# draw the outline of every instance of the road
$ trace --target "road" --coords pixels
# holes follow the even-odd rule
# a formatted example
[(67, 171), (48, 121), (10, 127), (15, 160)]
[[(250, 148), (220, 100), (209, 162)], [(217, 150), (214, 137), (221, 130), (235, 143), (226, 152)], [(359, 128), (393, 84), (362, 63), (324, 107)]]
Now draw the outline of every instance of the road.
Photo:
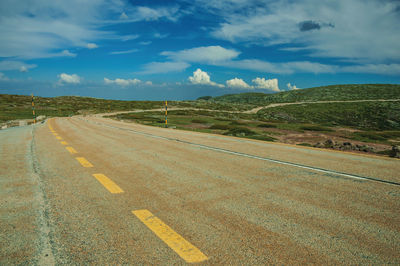
[(33, 126), (18, 127), (0, 131), (0, 168), (1, 188), (0, 265), (27, 264), (53, 265), (58, 264), (156, 264), (165, 265), (194, 263), (205, 264), (259, 265), (272, 264), (400, 264), (400, 161), (395, 159), (354, 154), (223, 136), (125, 123), (95, 116), (84, 117), (76, 116), (69, 118), (54, 118)]

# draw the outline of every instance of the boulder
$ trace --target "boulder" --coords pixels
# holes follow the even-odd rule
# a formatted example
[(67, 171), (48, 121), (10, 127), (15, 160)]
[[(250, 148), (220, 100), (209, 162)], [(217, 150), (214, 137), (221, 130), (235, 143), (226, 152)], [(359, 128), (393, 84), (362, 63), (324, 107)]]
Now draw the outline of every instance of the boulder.
[(389, 156), (392, 157), (396, 158), (400, 158), (400, 147), (395, 145), (393, 147), (392, 145), (392, 150), (390, 152)]

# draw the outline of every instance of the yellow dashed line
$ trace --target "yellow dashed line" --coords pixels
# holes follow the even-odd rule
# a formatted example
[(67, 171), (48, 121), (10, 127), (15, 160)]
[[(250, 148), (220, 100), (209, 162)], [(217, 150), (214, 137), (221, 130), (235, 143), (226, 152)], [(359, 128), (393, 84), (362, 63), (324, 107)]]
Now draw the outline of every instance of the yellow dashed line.
[(202, 262), (208, 259), (201, 251), (190, 243), (155, 216), (148, 210), (137, 210), (131, 212), (136, 216), (151, 230), (172, 249), (182, 258), (187, 262), (190, 263)]
[(76, 154), (78, 152), (72, 147), (69, 146), (65, 148), (72, 154)]
[(94, 177), (108, 190), (112, 193), (122, 193), (123, 191), (118, 185), (113, 182), (113, 181), (103, 174), (93, 174)]
[(83, 167), (93, 167), (93, 166), (89, 161), (88, 162), (86, 158), (82, 157), (76, 157), (76, 161), (77, 159)]
[(68, 145), (69, 144), (65, 141), (61, 141), (60, 143), (64, 145)]
[(56, 136), (56, 139), (61, 140), (63, 139), (59, 136)]

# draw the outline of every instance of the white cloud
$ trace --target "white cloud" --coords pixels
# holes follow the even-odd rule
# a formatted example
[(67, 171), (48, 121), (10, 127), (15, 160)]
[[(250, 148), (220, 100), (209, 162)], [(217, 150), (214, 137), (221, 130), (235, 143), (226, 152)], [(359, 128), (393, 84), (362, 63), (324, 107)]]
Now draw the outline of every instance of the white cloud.
[(98, 48), (98, 45), (94, 43), (89, 43), (86, 45), (88, 49), (93, 49)]
[(131, 50), (119, 51), (115, 51), (109, 53), (113, 55), (126, 54), (133, 53), (139, 51), (138, 49), (129, 49)]
[(300, 88), (296, 87), (296, 85), (291, 85), (291, 83), (287, 83), (287, 86), (289, 90), (297, 90)]
[(386, 75), (400, 75), (400, 64), (367, 64), (363, 65), (355, 65), (342, 67), (339, 72), (358, 73), (379, 74)]
[[(71, 57), (75, 57), (78, 55), (74, 53), (73, 53), (68, 50), (64, 50), (59, 54), (58, 55), (58, 56), (64, 56)], [(56, 56), (57, 56), (57, 54), (55, 55)]]
[(195, 62), (199, 62), (214, 63), (224, 61), (228, 61), (236, 57), (241, 53), (233, 49), (227, 49), (220, 46), (207, 46), (205, 47), (198, 47), (190, 49), (182, 50), (174, 52), (170, 51), (165, 51), (160, 54), (166, 56), (170, 59), (176, 61)]
[(141, 45), (148, 45), (152, 43), (152, 41), (142, 41), (138, 43)]
[(190, 66), (188, 63), (184, 62), (153, 62), (146, 64), (143, 68), (144, 70), (138, 73), (145, 74), (164, 73), (173, 72), (177, 72), (182, 71), (189, 67)]
[(126, 79), (116, 78), (115, 80), (107, 79), (109, 78), (104, 78), (104, 82), (107, 84), (116, 84), (120, 86), (126, 86), (137, 85), (141, 83), (141, 80), (134, 78), (136, 79)]
[[(222, 0), (217, 4), (208, 4), (212, 11), (223, 17), (224, 22), (215, 30), (211, 34), (215, 37), (233, 42), (240, 42), (257, 44), (266, 46), (280, 44), (292, 44), (296, 50), (300, 44), (311, 56), (322, 57), (332, 57), (366, 63), (392, 62), (400, 59), (400, 30), (399, 1), (363, 0), (338, 0), (333, 4), (318, 0), (292, 1), (267, 1), (263, 3), (251, 1), (244, 1)], [(202, 5), (206, 5), (202, 0)], [(240, 12), (244, 10), (248, 12)]]
[(162, 39), (167, 37), (170, 35), (168, 34), (162, 34), (157, 32), (153, 34), (153, 37), (158, 39)]
[[(140, 21), (146, 21), (166, 19), (172, 21), (177, 21), (182, 15), (178, 6), (171, 6), (154, 8), (135, 6), (128, 1), (112, 0), (100, 0), (88, 1), (74, 0), (64, 1), (30, 0), (28, 5), (25, 1), (1, 0), (0, 5), (0, 34), (1, 38), (0, 47), (0, 57), (29, 58), (44, 58), (61, 56), (59, 51), (77, 48), (95, 48), (91, 45), (101, 40), (123, 38), (115, 31), (110, 30), (110, 25)], [(124, 19), (120, 19), (121, 14)], [(132, 35), (127, 37), (131, 39)]]
[(226, 82), (227, 87), (235, 88), (240, 89), (252, 89), (253, 87), (249, 85), (243, 80), (235, 77), (234, 79), (228, 80)]
[(7, 81), (10, 79), (6, 76), (5, 75), (5, 74), (0, 72), (0, 81)]
[(207, 72), (202, 71), (201, 69), (197, 69), (194, 73), (193, 71), (193, 76), (191, 76), (187, 79), (193, 84), (208, 85), (212, 86), (223, 87), (225, 86), (221, 84), (218, 84), (210, 80), (210, 77)]
[(37, 65), (33, 64), (28, 64), (18, 61), (1, 61), (0, 64), (0, 71), (18, 70), (21, 72), (26, 72), (30, 69), (37, 67)]
[(21, 66), (19, 70), (21, 72), (28, 72), (28, 68), (25, 66)]
[(153, 21), (158, 20), (162, 18), (164, 18), (171, 21), (177, 21), (180, 16), (179, 12), (179, 8), (177, 6), (169, 7), (150, 8), (145, 6), (138, 6), (134, 12), (134, 16), (129, 16), (137, 20)]
[(72, 74), (70, 75), (65, 73), (61, 73), (63, 74), (58, 75), (59, 79), (59, 84), (67, 83), (70, 84), (79, 84), (81, 82), (81, 78), (76, 74)]
[(266, 80), (265, 78), (260, 78), (258, 77), (252, 80), (252, 81), (255, 85), (254, 87), (258, 89), (263, 89), (279, 92), (280, 90), (278, 86), (278, 79), (270, 79)]
[(132, 34), (128, 35), (120, 36), (119, 39), (125, 42), (126, 41), (133, 40), (139, 38), (139, 35), (135, 34)]
[(129, 18), (125, 12), (122, 12), (120, 16), (120, 19), (128, 19)]

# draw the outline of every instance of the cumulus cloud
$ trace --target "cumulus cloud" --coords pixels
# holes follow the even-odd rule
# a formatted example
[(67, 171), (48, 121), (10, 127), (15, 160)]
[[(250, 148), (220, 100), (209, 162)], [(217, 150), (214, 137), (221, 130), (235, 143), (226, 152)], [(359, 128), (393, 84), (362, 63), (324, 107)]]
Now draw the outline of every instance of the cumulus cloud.
[(98, 45), (94, 43), (89, 43), (86, 45), (88, 49), (93, 49), (98, 48)]
[(0, 81), (7, 81), (10, 79), (6, 76), (5, 75), (5, 74), (0, 72)]
[(291, 83), (287, 83), (287, 86), (289, 90), (297, 90), (300, 88), (296, 87), (296, 85), (291, 85)]
[(238, 78), (234, 77), (236, 78), (229, 80), (226, 81), (227, 88), (228, 87), (240, 89), (252, 89), (253, 87), (247, 84), (243, 79)]
[(258, 89), (264, 89), (273, 91), (278, 92), (280, 91), (278, 84), (278, 79), (270, 79), (260, 78), (258, 77), (252, 80), (252, 81), (255, 85), (254, 87)]
[(204, 47), (197, 47), (195, 48), (182, 50), (174, 52), (170, 51), (165, 51), (160, 54), (166, 56), (170, 59), (176, 61), (195, 62), (199, 62), (212, 63), (224, 61), (228, 61), (236, 57), (241, 53), (233, 49), (227, 49), (223, 47), (219, 46), (208, 46)]
[(64, 73), (58, 75), (59, 79), (59, 84), (65, 84), (63, 83), (72, 84), (79, 84), (81, 82), (81, 78), (76, 74), (71, 74), (71, 75)]
[(190, 76), (188, 79), (192, 84), (207, 85), (221, 87), (221, 88), (225, 86), (221, 84), (218, 84), (210, 80), (210, 77), (207, 72), (203, 71), (199, 68), (197, 70), (193, 72), (193, 76)]
[(23, 62), (19, 61), (1, 61), (0, 64), (0, 71), (7, 71), (14, 70), (18, 70), (21, 72), (28, 72), (28, 70), (34, 68), (38, 66), (34, 64), (27, 64)]
[(117, 84), (117, 85), (125, 87), (126, 86), (137, 85), (141, 83), (141, 80), (134, 78), (136, 79), (126, 79), (116, 78), (115, 80), (107, 79), (109, 78), (104, 78), (104, 82), (107, 84)]

